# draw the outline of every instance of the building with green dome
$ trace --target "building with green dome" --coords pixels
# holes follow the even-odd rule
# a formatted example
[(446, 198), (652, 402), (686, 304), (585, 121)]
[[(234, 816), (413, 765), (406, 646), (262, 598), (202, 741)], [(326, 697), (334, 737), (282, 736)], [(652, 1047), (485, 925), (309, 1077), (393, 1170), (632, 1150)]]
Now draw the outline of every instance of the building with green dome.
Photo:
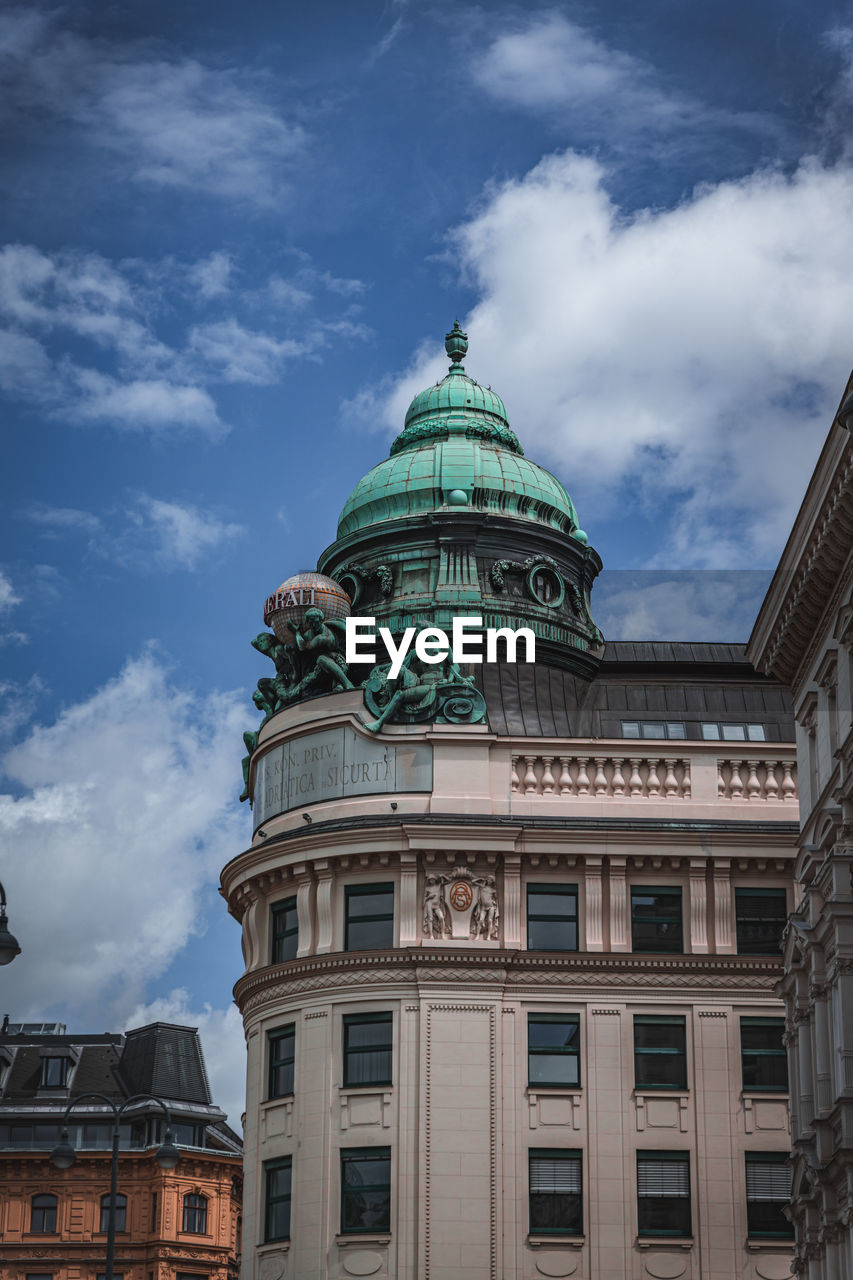
[[(468, 338), (457, 323), (446, 336), (449, 373), (414, 398), (388, 457), (369, 470), (342, 506), (335, 541), (319, 556), (317, 572), (292, 575), (268, 598), (255, 648), (273, 663), (252, 696), (262, 723), (245, 734), (244, 793), (252, 807), (252, 842), (224, 867), (221, 892), (242, 929), (245, 970), (234, 988), (248, 1043), (243, 1280), (321, 1280), (373, 1275), (382, 1280), (637, 1280), (645, 1276), (713, 1280), (790, 1276), (790, 1224), (785, 1217), (788, 1107), (779, 941), (791, 905), (797, 786), (790, 699), (778, 683), (754, 671), (742, 646), (683, 641), (606, 642), (594, 620), (593, 584), (602, 567), (561, 481), (526, 456), (499, 396), (464, 373)], [(535, 661), (460, 661), (411, 646), (396, 676), (384, 655), (368, 662), (346, 654), (347, 617), (373, 618), (394, 640), (476, 617), (483, 631), (528, 629), (535, 638)]]

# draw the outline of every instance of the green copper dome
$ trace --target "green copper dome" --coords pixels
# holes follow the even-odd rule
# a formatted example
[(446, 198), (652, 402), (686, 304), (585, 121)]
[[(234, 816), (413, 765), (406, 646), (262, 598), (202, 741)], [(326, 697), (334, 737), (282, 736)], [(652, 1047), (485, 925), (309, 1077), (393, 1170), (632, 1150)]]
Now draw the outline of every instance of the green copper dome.
[(535, 521), (569, 532), (584, 541), (573, 505), (564, 487), (550, 472), (525, 458), (521, 447), (509, 424), (502, 398), (469, 377), (460, 362), (467, 349), (467, 337), (456, 323), (444, 342), (453, 363), (444, 380), (416, 395), (406, 413), (404, 429), (391, 446), (390, 457), (373, 468), (355, 487), (344, 506), (338, 525), (338, 539), (379, 522), (449, 507), (488, 511)]

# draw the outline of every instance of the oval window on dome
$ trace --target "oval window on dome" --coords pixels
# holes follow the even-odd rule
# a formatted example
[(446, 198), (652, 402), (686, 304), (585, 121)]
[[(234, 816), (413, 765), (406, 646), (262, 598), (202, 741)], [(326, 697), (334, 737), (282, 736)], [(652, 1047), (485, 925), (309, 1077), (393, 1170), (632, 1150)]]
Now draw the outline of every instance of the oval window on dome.
[(346, 593), (350, 599), (351, 605), (355, 605), (361, 594), (361, 583), (352, 573), (345, 573), (339, 575), (336, 580), (338, 584)]
[(565, 593), (564, 585), (560, 574), (548, 566), (540, 564), (532, 567), (527, 578), (527, 585), (530, 595), (539, 603), (550, 608), (557, 608), (562, 603)]

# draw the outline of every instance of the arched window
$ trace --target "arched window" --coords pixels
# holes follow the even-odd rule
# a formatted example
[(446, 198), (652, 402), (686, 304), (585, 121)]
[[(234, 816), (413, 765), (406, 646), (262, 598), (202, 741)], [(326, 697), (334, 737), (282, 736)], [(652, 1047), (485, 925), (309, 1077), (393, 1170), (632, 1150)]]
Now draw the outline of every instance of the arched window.
[(31, 1206), (31, 1221), (30, 1230), (34, 1233), (55, 1233), (57, 1229), (57, 1210), (58, 1200), (56, 1195), (50, 1194), (39, 1194), (32, 1197)]
[(183, 1207), (182, 1230), (187, 1233), (198, 1234), (207, 1234), (207, 1198), (197, 1193), (187, 1193), (183, 1198)]
[[(127, 1230), (127, 1199), (125, 1195), (116, 1192), (115, 1201), (115, 1232), (123, 1232)], [(109, 1228), (109, 1214), (110, 1196), (108, 1192), (101, 1197), (100, 1208), (100, 1231), (106, 1233)]]

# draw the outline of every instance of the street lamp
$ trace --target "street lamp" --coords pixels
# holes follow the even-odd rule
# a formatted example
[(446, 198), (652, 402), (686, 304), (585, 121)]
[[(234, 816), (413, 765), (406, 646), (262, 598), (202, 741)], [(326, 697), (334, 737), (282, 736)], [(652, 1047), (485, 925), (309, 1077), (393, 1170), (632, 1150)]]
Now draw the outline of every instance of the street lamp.
[(70, 1101), (64, 1111), (60, 1141), (51, 1154), (51, 1160), (57, 1169), (68, 1170), (76, 1161), (76, 1152), (70, 1142), (67, 1125), (68, 1117), (73, 1108), (88, 1099), (97, 1099), (111, 1108), (113, 1113), (112, 1151), (109, 1200), (105, 1280), (113, 1280), (117, 1183), (118, 1179), (119, 1129), (121, 1117), (127, 1108), (142, 1101), (151, 1101), (163, 1109), (166, 1119), (165, 1140), (154, 1155), (158, 1165), (166, 1171), (175, 1168), (180, 1159), (180, 1154), (172, 1140), (170, 1111), (165, 1102), (153, 1095), (140, 1094), (130, 1097), (117, 1107), (111, 1099), (100, 1093), (85, 1093)]
[(21, 949), (15, 937), (9, 932), (6, 914), (6, 897), (2, 884), (0, 884), (0, 965), (5, 965), (9, 963), (20, 953)]

